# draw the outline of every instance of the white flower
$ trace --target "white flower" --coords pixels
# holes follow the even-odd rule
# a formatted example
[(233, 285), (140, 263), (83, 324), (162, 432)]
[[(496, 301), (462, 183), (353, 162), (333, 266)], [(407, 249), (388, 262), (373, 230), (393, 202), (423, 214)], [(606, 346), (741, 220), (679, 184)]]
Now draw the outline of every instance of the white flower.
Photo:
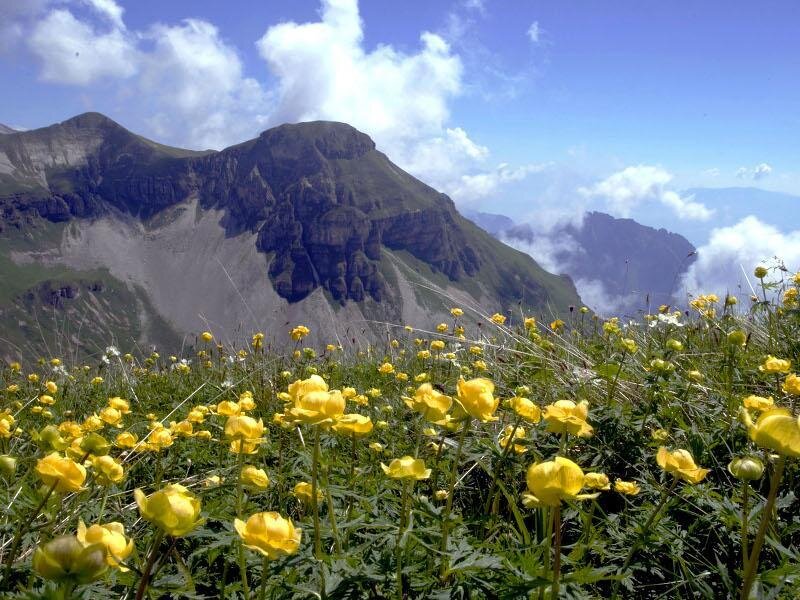
[(685, 325), (680, 322), (675, 314), (657, 314), (657, 320), (653, 320), (649, 323), (651, 328), (660, 325), (666, 326), (673, 325), (677, 327), (682, 327)]
[(115, 346), (108, 346), (105, 350), (105, 355), (108, 356), (115, 357), (119, 357), (121, 353), (120, 352)]

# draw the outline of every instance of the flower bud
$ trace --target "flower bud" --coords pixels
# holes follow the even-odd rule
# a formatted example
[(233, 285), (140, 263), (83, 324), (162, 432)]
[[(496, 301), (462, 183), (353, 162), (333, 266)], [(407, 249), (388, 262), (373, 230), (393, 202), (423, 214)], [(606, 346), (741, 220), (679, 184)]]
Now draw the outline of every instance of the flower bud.
[(90, 433), (83, 437), (80, 443), (80, 448), (85, 452), (87, 452), (95, 456), (102, 456), (108, 454), (110, 447), (110, 443), (101, 435), (94, 433)]
[(9, 455), (0, 455), (0, 473), (9, 478), (13, 476), (16, 470), (17, 460), (13, 457)]
[(761, 460), (755, 457), (745, 457), (739, 457), (735, 458), (729, 463), (728, 468), (729, 472), (735, 477), (743, 481), (750, 481), (760, 479), (764, 470), (764, 466)]
[(85, 547), (75, 536), (60, 536), (37, 548), (33, 557), (33, 568), (43, 578), (58, 582), (88, 583), (97, 579), (107, 570), (106, 549), (100, 544), (94, 544)]
[(763, 279), (768, 273), (768, 271), (765, 267), (761, 266), (759, 266), (755, 268), (754, 272), (754, 276), (759, 279)]

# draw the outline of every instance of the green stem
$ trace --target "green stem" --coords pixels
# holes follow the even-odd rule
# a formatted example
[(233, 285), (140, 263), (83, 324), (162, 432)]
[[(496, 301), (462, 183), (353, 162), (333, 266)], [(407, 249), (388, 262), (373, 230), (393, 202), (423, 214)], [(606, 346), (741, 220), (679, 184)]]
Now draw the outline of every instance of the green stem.
[[(242, 517), (242, 503), (243, 497), (242, 472), (244, 461), (244, 440), (240, 440), (239, 451), (237, 459), (237, 477), (236, 500), (236, 515), (240, 520)], [(238, 560), (244, 598), (249, 598), (249, 588), (247, 578), (247, 566), (244, 546), (240, 542), (238, 550)]]
[(742, 501), (741, 539), (742, 549), (742, 559), (743, 571), (747, 568), (748, 558), (748, 510), (749, 484), (747, 481), (743, 481), (742, 486), (742, 492), (743, 496)]
[(262, 575), (258, 598), (261, 600), (265, 600), (267, 587), (268, 577), (269, 561), (269, 557), (265, 555), (263, 558), (262, 571)]
[(608, 390), (608, 402), (610, 403), (613, 399), (617, 383), (622, 370), (622, 368), (626, 355), (626, 351), (623, 351), (620, 361), (618, 369), (613, 380), (610, 384)]
[(452, 509), (454, 493), (454, 489), (457, 477), (459, 463), (467, 433), (471, 424), (471, 420), (468, 416), (464, 423), (459, 440), (455, 457), (452, 465), (448, 487), (448, 493), (445, 510), (442, 516), (442, 532), (440, 550), (441, 558), (440, 577), (443, 581), (447, 574), (449, 563), (447, 556), (447, 547), (449, 532), (449, 521)]
[(156, 533), (147, 561), (143, 570), (139, 585), (135, 596), (136, 600), (141, 600), (143, 599), (148, 586), (152, 569), (159, 555), (158, 551), (164, 536), (164, 532), (159, 529)]
[(670, 495), (677, 485), (680, 480), (674, 476), (671, 485), (663, 490), (660, 500), (644, 525), (641, 529), (637, 541), (632, 545), (624, 562), (618, 573), (620, 577), (615, 583), (612, 590), (612, 598), (616, 598), (620, 582), (636, 553), (641, 546), (642, 542), (666, 503)]
[(551, 598), (558, 598), (559, 594), (559, 590), (561, 566), (561, 506), (560, 504), (554, 508), (553, 515), (553, 526), (555, 537), (554, 553), (553, 572), (551, 594)]
[(401, 544), (402, 538), (408, 525), (408, 514), (409, 510), (408, 503), (409, 493), (407, 480), (402, 481), (401, 517), (396, 545), (396, 565), (397, 587), (398, 600), (403, 600), (404, 596), (402, 571), (403, 555)]
[(319, 510), (317, 494), (318, 488), (318, 465), (320, 449), (320, 428), (316, 425), (314, 435), (314, 445), (312, 459), (312, 469), (311, 492), (312, 511), (314, 534), (314, 554), (317, 559), (321, 559), (322, 555), (319, 516)]
[(740, 596), (740, 600), (748, 600), (752, 586), (754, 582), (758, 566), (760, 553), (776, 501), (778, 488), (783, 475), (785, 464), (785, 459), (781, 457), (776, 461), (768, 497), (762, 513), (762, 518), (755, 538), (747, 565), (743, 575), (743, 582)]
[(335, 553), (340, 554), (341, 550), (335, 513), (335, 507), (330, 489), (329, 478), (329, 464), (325, 470), (324, 482), (325, 490), (325, 495), (328, 508), (329, 517), (334, 546)]
[(497, 490), (497, 486), (498, 478), (504, 466), (507, 457), (514, 444), (513, 443), (514, 437), (520, 425), (520, 417), (518, 416), (515, 421), (508, 442), (502, 452), (498, 462), (497, 466), (492, 475), (492, 480), (484, 509), (484, 514), (488, 514), (490, 509), (493, 505), (494, 495)]

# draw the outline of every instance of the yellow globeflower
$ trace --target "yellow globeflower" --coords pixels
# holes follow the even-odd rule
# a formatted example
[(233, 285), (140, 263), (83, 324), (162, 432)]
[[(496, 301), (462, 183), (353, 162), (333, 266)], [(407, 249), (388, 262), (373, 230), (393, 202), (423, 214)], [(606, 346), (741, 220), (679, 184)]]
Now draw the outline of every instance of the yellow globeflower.
[(99, 414), (99, 418), (104, 422), (109, 425), (117, 427), (122, 427), (122, 412), (115, 408), (109, 406), (102, 409)]
[(534, 424), (538, 423), (541, 419), (541, 409), (526, 397), (516, 396), (508, 400), (508, 405), (518, 416), (527, 421)]
[(270, 481), (266, 472), (252, 465), (245, 465), (242, 469), (240, 476), (240, 479), (243, 485), (257, 489), (266, 489), (269, 485)]
[(402, 396), (403, 402), (412, 410), (420, 414), (427, 420), (431, 422), (437, 422), (442, 420), (450, 409), (452, 405), (452, 398), (443, 394), (437, 390), (429, 383), (424, 383), (417, 388), (413, 398)]
[(278, 512), (261, 512), (250, 516), (246, 522), (239, 519), (234, 519), (234, 527), (246, 547), (256, 551), (273, 560), (284, 556), (293, 554), (297, 551), (300, 544), (302, 532), (300, 528), (295, 528), (291, 519), (282, 517)]
[(224, 432), (226, 437), (233, 440), (239, 440), (258, 441), (262, 438), (264, 431), (264, 426), (262, 418), (257, 421), (253, 418), (245, 415), (229, 416), (224, 428)]
[[(308, 482), (299, 482), (294, 487), (292, 492), (295, 497), (302, 502), (309, 504), (312, 502), (312, 485)], [(323, 497), (321, 490), (317, 487), (317, 502), (321, 501)]]
[(49, 487), (55, 485), (54, 490), (60, 493), (76, 492), (82, 489), (86, 476), (86, 469), (81, 465), (57, 452), (54, 452), (39, 460), (38, 461), (35, 468), (36, 473), (45, 485)]
[(173, 537), (181, 537), (194, 529), (201, 523), (200, 516), (201, 505), (200, 500), (185, 487), (178, 484), (171, 484), (149, 496), (145, 496), (141, 489), (134, 489), (135, 499), (142, 517)]
[(290, 333), (291, 339), (295, 341), (301, 340), (308, 335), (310, 331), (308, 327), (300, 325), (292, 329)]
[(174, 440), (170, 430), (161, 426), (151, 432), (147, 439), (148, 447), (153, 450), (160, 451), (171, 446), (172, 446)]
[(791, 367), (791, 360), (781, 359), (768, 355), (763, 364), (759, 368), (760, 371), (768, 374), (777, 374), (788, 373)]
[(584, 483), (585, 487), (592, 489), (603, 490), (609, 490), (611, 486), (608, 476), (603, 473), (594, 472), (585, 474)]
[(65, 582), (83, 584), (99, 579), (108, 569), (105, 547), (101, 544), (96, 544), (85, 546), (73, 535), (58, 537), (38, 547), (34, 553), (32, 561), (34, 570), (37, 574), (45, 579), (57, 582)]
[(231, 417), (240, 414), (241, 410), (239, 403), (228, 400), (224, 400), (218, 404), (216, 410), (218, 415)]
[(138, 440), (136, 434), (129, 432), (124, 432), (116, 435), (115, 443), (118, 447), (123, 448), (133, 448), (136, 444)]
[(493, 397), (494, 387), (493, 382), (485, 378), (477, 378), (466, 381), (461, 377), (457, 384), (457, 399), (461, 407), (472, 417), (484, 422), (499, 420), (494, 415), (499, 403), (499, 398)]
[(455, 307), (450, 310), (450, 312), (452, 316), (457, 318), (463, 316), (464, 313), (462, 309), (460, 308)]
[(759, 411), (763, 411), (768, 410), (774, 407), (774, 401), (772, 397), (763, 397), (755, 395), (751, 395), (743, 398), (743, 405), (745, 408)]
[[(498, 442), (501, 448), (505, 449), (512, 441), (511, 436), (513, 431), (513, 441), (526, 439), (526, 433), (525, 429), (519, 426), (515, 427), (512, 425), (507, 425), (501, 434), (500, 434)], [(522, 454), (528, 450), (524, 445), (513, 443), (512, 448), (517, 454)]]
[(621, 479), (616, 479), (614, 486), (614, 490), (625, 495), (629, 495), (634, 496), (640, 493), (641, 489), (639, 485), (634, 482), (619, 480)]
[(111, 456), (107, 455), (92, 457), (92, 465), (95, 470), (98, 483), (102, 485), (109, 485), (112, 483), (118, 483), (124, 479), (124, 470), (121, 464)]
[(796, 374), (792, 373), (787, 376), (782, 386), (783, 391), (788, 394), (795, 395), (800, 395), (800, 377)]
[(44, 386), (50, 395), (54, 394), (58, 391), (58, 387), (56, 383), (52, 381), (49, 380), (45, 382)]
[(304, 380), (297, 380), (288, 385), (288, 392), (291, 403), (296, 403), (298, 399), (308, 393), (315, 391), (328, 391), (329, 387), (323, 378), (315, 374)]
[(296, 399), (293, 406), (286, 411), (286, 416), (295, 422), (313, 425), (330, 425), (343, 415), (346, 404), (346, 401), (339, 390), (331, 391), (312, 391), (304, 394)]
[(527, 507), (542, 504), (549, 506), (558, 506), (562, 501), (592, 499), (597, 497), (600, 493), (588, 494), (580, 494), (581, 489), (585, 486), (585, 476), (581, 468), (571, 460), (556, 456), (554, 460), (531, 465), (527, 471), (526, 480), (529, 493), (523, 500)]
[(383, 362), (378, 369), (379, 373), (384, 374), (389, 374), (394, 373), (394, 367), (391, 363), (387, 362)]
[(568, 433), (580, 437), (590, 437), (593, 433), (593, 427), (587, 423), (588, 411), (588, 403), (586, 400), (576, 403), (570, 400), (560, 400), (545, 407), (545, 411), (543, 417), (547, 424), (547, 431), (558, 434)]
[(354, 413), (342, 415), (331, 428), (336, 432), (341, 434), (352, 435), (359, 437), (369, 434), (373, 428), (373, 424), (370, 417)]
[(780, 408), (773, 408), (762, 413), (754, 424), (748, 412), (742, 409), (740, 415), (748, 430), (749, 436), (756, 444), (784, 456), (793, 457), (800, 457), (800, 424), (797, 417), (793, 416), (788, 409)]
[(431, 473), (431, 469), (425, 467), (424, 460), (415, 458), (410, 456), (405, 456), (398, 459), (393, 459), (388, 466), (381, 462), (381, 467), (386, 475), (392, 478), (399, 479), (410, 479), (417, 480), (428, 479)]
[(700, 482), (708, 475), (709, 470), (697, 466), (691, 454), (686, 449), (679, 449), (670, 452), (663, 446), (659, 448), (656, 459), (659, 466), (667, 472), (672, 474), (676, 477), (690, 483), (695, 484)]
[(112, 522), (105, 524), (94, 524), (87, 528), (81, 519), (78, 524), (76, 537), (81, 544), (89, 546), (98, 544), (105, 548), (107, 564), (112, 567), (117, 567), (124, 572), (129, 570), (119, 563), (124, 562), (132, 552), (134, 548), (134, 540), (126, 538), (123, 524), (118, 522)]
[(117, 410), (123, 414), (128, 414), (130, 411), (130, 406), (127, 401), (120, 397), (112, 397), (108, 399), (108, 406)]
[(209, 342), (213, 340), (213, 335), (212, 333), (208, 331), (204, 331), (201, 335), (202, 340), (206, 342)]
[(494, 323), (498, 325), (503, 325), (506, 321), (506, 317), (499, 313), (494, 313), (490, 318), (490, 320)]

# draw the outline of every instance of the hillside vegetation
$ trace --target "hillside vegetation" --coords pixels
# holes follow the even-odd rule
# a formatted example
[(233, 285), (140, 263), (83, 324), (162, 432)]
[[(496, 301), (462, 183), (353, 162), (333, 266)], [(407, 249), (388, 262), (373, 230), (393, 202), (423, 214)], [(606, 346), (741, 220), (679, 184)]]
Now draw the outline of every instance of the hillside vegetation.
[(502, 315), (467, 315), (456, 306), (447, 321), (424, 330), (388, 324), (385, 343), (355, 346), (343, 340), (308, 348), (309, 330), (300, 324), (286, 329), (290, 349), (280, 354), (267, 349), (261, 331), (244, 348), (217, 344), (213, 330), (202, 334), (183, 357), (169, 347), (142, 357), (133, 348), (107, 348), (102, 359), (84, 366), (58, 356), (4, 365), (0, 374), (0, 505), (0, 591), (6, 598), (726, 598), (796, 598), (800, 509), (796, 497), (800, 435), (797, 401), (800, 397), (800, 274), (759, 266), (760, 296), (748, 298), (697, 296), (685, 314), (664, 305), (636, 322), (599, 319), (586, 309), (567, 310), (565, 320), (538, 322), (532, 315), (515, 315), (516, 327)]

